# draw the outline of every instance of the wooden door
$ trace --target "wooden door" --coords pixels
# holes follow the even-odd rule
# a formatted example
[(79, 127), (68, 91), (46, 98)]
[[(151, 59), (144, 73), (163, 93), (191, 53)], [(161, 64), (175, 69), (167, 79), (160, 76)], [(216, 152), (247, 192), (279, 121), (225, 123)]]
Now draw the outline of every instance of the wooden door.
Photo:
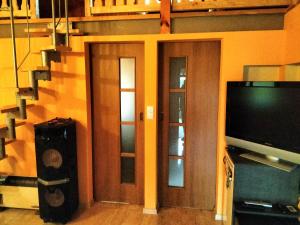
[(144, 49), (143, 44), (125, 43), (119, 44), (94, 44), (91, 46), (92, 72), (92, 77), (91, 81), (93, 104), (93, 151), (94, 185), (94, 197), (95, 201), (100, 201), (123, 202), (138, 204), (143, 204), (144, 177), (144, 155), (143, 151), (144, 139), (143, 131), (144, 127), (143, 122), (144, 93), (143, 89), (144, 75)]
[(173, 206), (190, 207), (211, 210), (214, 208), (216, 195), (216, 164), (217, 130), (218, 98), (220, 63), (220, 41), (206, 41), (204, 42), (172, 43), (162, 43), (160, 46), (160, 58), (159, 105), (159, 109), (161, 113), (159, 127), (159, 201), (162, 206)]

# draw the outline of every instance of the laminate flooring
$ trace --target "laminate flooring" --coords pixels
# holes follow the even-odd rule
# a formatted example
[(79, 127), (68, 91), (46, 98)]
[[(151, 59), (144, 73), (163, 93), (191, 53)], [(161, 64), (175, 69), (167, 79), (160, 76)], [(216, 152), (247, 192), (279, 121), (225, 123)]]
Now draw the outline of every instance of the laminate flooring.
[[(73, 218), (67, 225), (220, 225), (223, 223), (214, 220), (214, 213), (209, 211), (205, 211), (193, 209), (177, 208), (161, 208), (158, 215), (146, 215), (142, 213), (142, 206), (121, 204), (99, 203), (95, 203), (92, 207), (81, 212), (76, 213)], [(40, 225), (44, 224), (37, 213), (38, 212), (33, 210), (13, 209), (6, 209), (0, 213), (0, 225)]]

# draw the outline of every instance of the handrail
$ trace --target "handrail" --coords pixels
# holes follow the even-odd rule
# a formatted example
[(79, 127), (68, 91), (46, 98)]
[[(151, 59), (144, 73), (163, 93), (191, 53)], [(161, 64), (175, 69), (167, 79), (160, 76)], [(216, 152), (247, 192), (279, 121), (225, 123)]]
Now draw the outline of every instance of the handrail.
[(89, 9), (91, 9), (91, 14), (93, 15), (97, 14), (110, 13), (117, 13), (128, 12), (126, 13), (133, 12), (159, 12), (160, 10), (160, 0), (126, 0), (128, 1), (122, 0), (105, 0), (103, 3), (102, 0), (93, 0), (93, 6)]
[[(55, 6), (55, 0), (51, 0), (52, 12), (52, 21), (53, 31), (52, 35), (53, 35), (52, 41), (52, 45), (55, 46), (57, 45), (57, 28), (58, 26), (61, 22), (62, 17), (61, 14), (61, 0), (59, 0), (59, 17), (57, 22), (56, 23)], [(64, 2), (65, 6), (65, 10), (66, 28), (66, 46), (69, 47), (69, 25), (68, 8), (68, 0), (65, 0)]]
[(51, 0), (52, 12), (52, 17), (53, 31), (52, 36), (53, 34), (52, 42), (53, 46), (56, 46), (56, 22), (55, 7), (55, 0)]
[(68, 8), (68, 0), (65, 0), (65, 10), (66, 26), (66, 46), (69, 47), (69, 23)]
[[(293, 0), (241, 0), (237, 1), (229, 0), (171, 0), (171, 8), (173, 12), (184, 11), (204, 10), (227, 9), (241, 9), (254, 8), (277, 7), (287, 7), (293, 4)], [(103, 14), (119, 13), (138, 12), (151, 12), (160, 10), (160, 0), (101, 0), (92, 0), (92, 4), (90, 10), (92, 15)], [(91, 0), (86, 0), (87, 3)]]
[(22, 60), (19, 66), (18, 65), (18, 70), (19, 70), (29, 56), (31, 52), (31, 41), (29, 29), (30, 29), (29, 20), (28, 9), (29, 11), (27, 2), (26, 0), (26, 7), (25, 5), (26, 11), (26, 18), (27, 22), (26, 26), (27, 30), (28, 46), (28, 50), (25, 56)]
[(14, 71), (16, 86), (16, 88), (19, 88), (18, 73), (17, 59), (16, 50), (15, 32), (14, 15), (14, 5), (12, 4), (12, 0), (8, 0), (10, 1), (10, 10), (11, 28), (11, 36), (13, 51), (13, 57)]

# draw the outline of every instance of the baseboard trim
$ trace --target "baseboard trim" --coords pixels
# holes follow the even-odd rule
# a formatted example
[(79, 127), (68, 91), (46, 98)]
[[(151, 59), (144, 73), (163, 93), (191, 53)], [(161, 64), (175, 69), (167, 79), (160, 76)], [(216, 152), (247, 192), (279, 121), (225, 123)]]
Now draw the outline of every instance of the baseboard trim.
[(158, 214), (157, 209), (155, 209), (143, 208), (143, 214), (157, 215)]
[(218, 221), (222, 221), (224, 218), (222, 214), (215, 214), (215, 220)]

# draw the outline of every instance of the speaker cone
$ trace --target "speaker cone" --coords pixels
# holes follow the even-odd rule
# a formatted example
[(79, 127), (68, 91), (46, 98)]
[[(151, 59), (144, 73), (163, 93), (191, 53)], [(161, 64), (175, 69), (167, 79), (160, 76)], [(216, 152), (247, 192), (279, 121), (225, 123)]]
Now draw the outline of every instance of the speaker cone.
[(62, 165), (63, 161), (61, 153), (57, 150), (53, 149), (49, 149), (44, 152), (43, 153), (42, 157), (43, 163), (45, 167), (52, 167), (56, 169), (60, 168)]
[(47, 203), (52, 207), (61, 207), (59, 206), (63, 205), (64, 201), (65, 201), (65, 197), (63, 193), (60, 189), (55, 188), (55, 190), (54, 191), (48, 190), (45, 192), (45, 198)]

